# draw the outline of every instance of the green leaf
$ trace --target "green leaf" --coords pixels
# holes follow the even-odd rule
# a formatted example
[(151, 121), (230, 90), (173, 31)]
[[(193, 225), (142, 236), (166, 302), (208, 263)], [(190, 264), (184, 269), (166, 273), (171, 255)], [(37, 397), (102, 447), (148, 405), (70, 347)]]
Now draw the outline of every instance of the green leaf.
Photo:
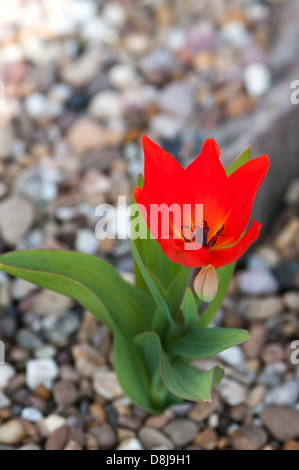
[(236, 262), (230, 264), (217, 269), (217, 273), (219, 281), (218, 291), (216, 296), (213, 301), (209, 304), (202, 314), (199, 317), (198, 326), (205, 326), (209, 325), (214, 318), (219, 308), (226, 293), (230, 280), (235, 268)]
[[(147, 233), (147, 239), (136, 238), (134, 241), (144, 265), (155, 275), (159, 278), (164, 287), (167, 288), (182, 268), (179, 264), (172, 263), (162, 250), (158, 242), (152, 237), (139, 210), (133, 217), (137, 217), (141, 224), (140, 231)], [(136, 286), (146, 291), (149, 289), (140, 270), (137, 264), (135, 264), (135, 272)], [(139, 176), (136, 186), (141, 187), (143, 186), (143, 177)], [(132, 204), (136, 204), (134, 197), (132, 200)]]
[(182, 312), (184, 316), (185, 324), (189, 326), (194, 326), (198, 321), (198, 308), (196, 300), (190, 288), (187, 288), (185, 294), (181, 307), (180, 307)]
[(120, 384), (125, 393), (132, 401), (134, 403), (152, 414), (162, 411), (162, 408), (158, 408), (154, 406), (150, 395), (151, 389), (151, 376), (148, 372), (146, 363), (138, 347), (131, 338), (126, 337), (124, 333), (115, 324), (114, 329), (114, 367)]
[(175, 345), (171, 347), (172, 351), (185, 357), (191, 359), (201, 359), (215, 355), (226, 349), (249, 340), (250, 337), (247, 331), (240, 329), (218, 328), (197, 327), (188, 330)]
[(144, 265), (136, 246), (135, 242), (132, 239), (131, 243), (132, 253), (140, 271), (146, 283), (148, 288), (152, 295), (152, 296), (156, 303), (158, 308), (170, 324), (174, 324), (170, 311), (168, 307), (167, 303), (161, 294), (155, 283)]
[(157, 359), (157, 350), (159, 353), (159, 358), (161, 378), (166, 388), (174, 395), (183, 399), (195, 401), (210, 401), (211, 397), (211, 390), (214, 385), (217, 384), (221, 377), (221, 370), (217, 366), (207, 371), (199, 371), (188, 364), (183, 358), (176, 356), (171, 358), (166, 354), (161, 345), (160, 339), (158, 335), (152, 332), (146, 332), (137, 336), (136, 342), (143, 345), (143, 348), (149, 348), (156, 351), (155, 355)]
[(227, 177), (228, 177), (235, 171), (240, 167), (246, 163), (251, 160), (251, 151), (250, 146), (249, 146), (245, 148), (240, 154), (225, 170)]
[[(40, 286), (74, 298), (85, 308), (90, 311), (111, 330), (114, 322), (120, 328), (129, 332), (134, 335), (145, 329), (150, 324), (154, 310), (154, 304), (151, 298), (143, 292), (124, 281), (113, 267), (99, 258), (84, 254), (69, 251), (39, 250), (25, 250), (0, 255), (0, 270), (21, 278)], [(106, 308), (103, 311), (102, 305)]]
[(170, 302), (172, 313), (176, 315), (180, 307), (184, 294), (189, 282), (192, 271), (192, 269), (182, 266), (180, 270), (169, 286), (168, 285), (167, 291)]

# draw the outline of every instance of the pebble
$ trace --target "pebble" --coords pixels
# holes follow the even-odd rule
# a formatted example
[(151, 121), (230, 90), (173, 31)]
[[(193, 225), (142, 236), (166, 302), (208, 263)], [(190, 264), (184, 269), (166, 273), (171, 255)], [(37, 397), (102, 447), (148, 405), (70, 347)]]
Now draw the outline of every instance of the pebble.
[(16, 371), (15, 370), (11, 365), (7, 364), (0, 364), (0, 390), (1, 390), (5, 389), (8, 385), (11, 379), (16, 375)]
[(295, 178), (295, 179), (291, 181), (290, 185), (288, 187), (284, 196), (284, 201), (287, 205), (291, 206), (299, 203), (299, 178)]
[(0, 443), (6, 445), (12, 445), (12, 446), (20, 444), (25, 438), (26, 437), (26, 433), (24, 428), (21, 423), (17, 420), (10, 420), (0, 426)]
[(25, 409), (24, 407), (21, 413), (21, 417), (33, 423), (37, 423), (38, 422), (43, 418), (43, 413), (42, 415), (41, 411), (36, 408), (30, 407), (26, 407)]
[(68, 438), (69, 431), (67, 427), (65, 426), (61, 426), (50, 434), (45, 443), (44, 451), (45, 450), (62, 450), (65, 446), (67, 442)]
[(14, 137), (12, 133), (9, 128), (1, 128), (0, 131), (0, 160), (3, 160), (10, 157), (12, 153), (13, 149), (14, 141)]
[(264, 425), (268, 430), (273, 437), (279, 441), (284, 441), (292, 439), (299, 437), (299, 413), (296, 411), (290, 408), (278, 406), (268, 406), (262, 411), (261, 415), (261, 419)]
[(218, 437), (216, 433), (211, 427), (207, 427), (199, 433), (194, 442), (194, 445), (199, 445), (202, 449), (207, 450), (213, 450), (216, 448)]
[(40, 293), (35, 296), (33, 302), (33, 309), (38, 315), (45, 316), (62, 313), (67, 311), (73, 306), (74, 302), (72, 298), (57, 293), (49, 290), (43, 289)]
[(92, 100), (88, 108), (88, 113), (93, 119), (106, 121), (110, 119), (116, 118), (120, 118), (122, 111), (122, 106), (121, 97), (119, 92), (110, 90), (106, 90), (98, 93)]
[(271, 73), (268, 67), (261, 63), (252, 63), (246, 67), (244, 71), (244, 82), (245, 88), (248, 94), (253, 97), (259, 97), (263, 95), (270, 89), (272, 80), (271, 77)]
[(210, 402), (196, 403), (192, 409), (188, 414), (188, 416), (191, 420), (199, 423), (203, 421), (207, 418), (213, 413), (217, 410), (219, 409), (220, 405), (219, 395), (214, 391), (212, 393), (212, 401)]
[(96, 393), (106, 400), (112, 400), (119, 397), (123, 396), (123, 392), (118, 382), (117, 377), (115, 372), (104, 369), (100, 369), (95, 372), (93, 376), (93, 387)]
[(131, 87), (136, 83), (137, 77), (136, 73), (132, 66), (128, 64), (117, 64), (110, 68), (108, 74), (108, 78), (112, 86), (120, 90), (125, 90), (126, 88)]
[(11, 196), (0, 203), (0, 226), (1, 234), (5, 242), (10, 246), (15, 246), (18, 241), (25, 235), (32, 225), (35, 217), (35, 213), (34, 208), (30, 202), (15, 196)]
[(160, 431), (154, 428), (148, 427), (143, 427), (138, 433), (138, 437), (141, 443), (141, 444), (145, 450), (149, 450), (161, 445), (162, 446), (166, 449), (170, 450), (174, 449), (174, 446), (172, 442)]
[(88, 152), (101, 149), (105, 143), (105, 136), (103, 128), (95, 122), (87, 118), (83, 117), (74, 122), (74, 123), (70, 128), (68, 132), (66, 137), (67, 141), (70, 145), (76, 154), (82, 155)]
[(59, 373), (58, 368), (56, 362), (52, 359), (35, 359), (28, 361), (26, 369), (26, 383), (28, 387), (32, 390), (41, 385), (51, 386), (53, 381), (57, 378)]
[(263, 269), (250, 269), (245, 271), (240, 275), (239, 280), (239, 288), (241, 293), (253, 295), (269, 295), (274, 294), (278, 291), (279, 287), (278, 282), (269, 270)]
[(247, 426), (243, 426), (238, 429), (233, 433), (232, 438), (232, 444), (234, 450), (258, 450), (262, 448), (266, 444), (268, 436), (264, 429), (257, 426), (249, 425)]
[(11, 405), (11, 401), (1, 390), (0, 393), (0, 410), (1, 410), (10, 406)]
[(268, 297), (264, 299), (252, 299), (248, 304), (245, 312), (245, 316), (247, 320), (252, 321), (263, 321), (276, 315), (283, 311), (283, 305), (281, 299), (278, 297)]
[(140, 440), (134, 437), (132, 437), (130, 438), (125, 439), (117, 446), (116, 450), (126, 450), (130, 451), (137, 450), (144, 450), (140, 441)]
[(291, 291), (289, 291), (284, 294), (282, 298), (284, 304), (286, 308), (286, 309), (299, 312), (299, 292)]
[(51, 414), (44, 418), (42, 419), (39, 424), (39, 428), (43, 436), (47, 437), (48, 436), (58, 429), (66, 424), (66, 419), (63, 417), (57, 414)]
[(24, 106), (26, 111), (29, 115), (32, 118), (36, 120), (49, 117), (49, 103), (47, 97), (43, 94), (35, 92), (29, 95), (26, 98), (24, 102)]
[(48, 339), (54, 342), (60, 342), (65, 340), (78, 330), (80, 324), (80, 320), (77, 314), (70, 312), (66, 313), (54, 314), (48, 316), (42, 320), (42, 327), (47, 338)]
[(164, 431), (171, 439), (175, 444), (175, 445), (180, 447), (188, 444), (195, 439), (198, 432), (198, 429), (195, 423), (186, 419), (175, 419), (166, 426), (164, 427)]
[(255, 323), (249, 328), (248, 332), (250, 336), (250, 340), (242, 344), (242, 348), (244, 353), (246, 357), (250, 359), (259, 358), (267, 336), (267, 331), (265, 326), (261, 323)]
[(248, 390), (246, 386), (227, 377), (224, 377), (220, 383), (218, 387), (220, 395), (224, 402), (231, 406), (235, 406), (246, 402), (247, 397), (248, 393)]
[(110, 25), (119, 28), (125, 24), (127, 16), (126, 17), (126, 12), (124, 8), (120, 3), (112, 1), (110, 2), (109, 0), (109, 3), (106, 3), (102, 10), (102, 18)]
[(75, 243), (75, 247), (77, 251), (88, 254), (96, 254), (98, 249), (99, 244), (99, 240), (97, 239), (95, 234), (92, 230), (84, 229), (82, 228), (77, 231)]
[(109, 449), (113, 448), (116, 444), (116, 436), (114, 431), (110, 425), (108, 424), (103, 424), (103, 425), (91, 428), (89, 431), (89, 435), (90, 434), (95, 438), (100, 449)]
[(227, 364), (236, 368), (242, 368), (244, 363), (244, 355), (240, 346), (234, 346), (225, 350), (218, 354), (219, 357)]
[(183, 83), (173, 83), (168, 85), (161, 91), (159, 99), (159, 107), (166, 113), (173, 114), (185, 118), (189, 117), (192, 115), (194, 103), (191, 87), (187, 84)]
[(277, 405), (286, 406), (295, 404), (297, 402), (299, 395), (299, 385), (297, 381), (289, 381), (284, 384), (278, 386), (268, 391), (264, 401), (266, 405)]
[(63, 406), (67, 406), (72, 405), (77, 401), (78, 397), (78, 393), (77, 389), (73, 383), (65, 381), (61, 380), (61, 381), (56, 382), (53, 387), (53, 392), (54, 398), (57, 404)]

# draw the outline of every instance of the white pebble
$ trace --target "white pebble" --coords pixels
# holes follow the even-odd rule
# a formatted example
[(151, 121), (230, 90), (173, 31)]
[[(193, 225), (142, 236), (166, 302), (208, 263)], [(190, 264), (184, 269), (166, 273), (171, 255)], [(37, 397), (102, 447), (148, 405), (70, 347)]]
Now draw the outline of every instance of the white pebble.
[(56, 364), (53, 359), (37, 359), (28, 361), (26, 371), (26, 382), (28, 387), (33, 390), (40, 385), (43, 385), (51, 387), (52, 383), (57, 377), (59, 372)]
[(9, 382), (11, 378), (13, 378), (16, 374), (15, 369), (11, 366), (8, 364), (1, 364), (0, 362), (0, 390), (3, 389), (5, 389)]
[(93, 118), (101, 120), (101, 119), (105, 120), (113, 118), (121, 117), (122, 111), (121, 98), (118, 92), (108, 90), (103, 92), (98, 93), (93, 99), (88, 109), (89, 114)]
[(32, 407), (27, 407), (23, 409), (21, 413), (21, 417), (31, 422), (36, 423), (40, 421), (43, 417), (43, 415), (39, 409)]
[(233, 346), (219, 353), (219, 357), (225, 362), (230, 365), (234, 367), (239, 367), (244, 365), (244, 356), (242, 350), (239, 346)]
[(26, 110), (30, 117), (34, 119), (38, 119), (43, 118), (48, 116), (48, 108), (49, 104), (47, 99), (44, 94), (38, 93), (37, 92), (29, 95), (25, 100), (24, 105)]
[(250, 96), (255, 97), (259, 97), (263, 95), (270, 89), (271, 85), (271, 74), (269, 69), (266, 65), (259, 63), (254, 63), (249, 65), (245, 68), (244, 75), (244, 84), (247, 92)]
[(115, 27), (119, 27), (123, 26), (126, 21), (126, 13), (124, 8), (118, 3), (109, 1), (104, 7), (102, 11), (102, 18), (110, 25)]
[(98, 247), (98, 243), (99, 243), (95, 235), (95, 233), (90, 230), (86, 229), (78, 229), (75, 243), (75, 247), (77, 251), (84, 253), (91, 254), (95, 254), (97, 251)]
[(108, 77), (111, 84), (116, 88), (121, 90), (133, 85), (136, 80), (136, 74), (134, 68), (127, 64), (118, 64), (110, 68), (108, 73)]

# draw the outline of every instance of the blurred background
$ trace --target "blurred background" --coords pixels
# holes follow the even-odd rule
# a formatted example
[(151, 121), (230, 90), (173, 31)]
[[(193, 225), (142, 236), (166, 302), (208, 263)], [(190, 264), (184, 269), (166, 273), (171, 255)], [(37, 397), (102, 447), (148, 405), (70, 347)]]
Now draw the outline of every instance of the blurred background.
[[(0, 339), (5, 340), (8, 364), (0, 367), (0, 449), (12, 446), (45, 447), (112, 448), (123, 446), (129, 449), (162, 447), (226, 448), (299, 447), (298, 388), (298, 373), (289, 360), (290, 341), (298, 338), (299, 284), (299, 191), (298, 132), (299, 104), (291, 103), (291, 83), (299, 78), (299, 54), (298, 1), (289, 0), (0, 0), (0, 251), (29, 248), (72, 249), (101, 256), (112, 262), (127, 279), (132, 279), (132, 264), (129, 241), (99, 240), (95, 237), (95, 207), (104, 202), (116, 205), (118, 196), (130, 197), (137, 177), (143, 170), (143, 157), (140, 144), (141, 134), (145, 133), (186, 165), (198, 154), (205, 137), (215, 137), (222, 150), (222, 161), (226, 166), (249, 144), (254, 156), (269, 153), (271, 170), (259, 194), (254, 210), (255, 217), (264, 222), (264, 235), (256, 250), (234, 279), (217, 321), (225, 326), (248, 327), (255, 340), (219, 359), (229, 371), (212, 406), (186, 403), (155, 421), (130, 405), (122, 396), (112, 370), (111, 339), (107, 331), (71, 301), (0, 273)], [(51, 360), (60, 378), (53, 388), (30, 389), (26, 363), (30, 358)], [(10, 441), (1, 434), (1, 423), (21, 417), (23, 429)], [(62, 427), (76, 428), (71, 437), (60, 431), (58, 444), (49, 438)], [(265, 405), (285, 407), (275, 422), (276, 412), (262, 414)]]

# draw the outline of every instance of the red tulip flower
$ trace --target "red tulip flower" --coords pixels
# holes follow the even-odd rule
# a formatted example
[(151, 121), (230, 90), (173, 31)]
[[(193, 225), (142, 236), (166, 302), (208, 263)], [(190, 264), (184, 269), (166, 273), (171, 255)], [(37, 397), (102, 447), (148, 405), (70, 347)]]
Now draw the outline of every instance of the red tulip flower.
[[(255, 195), (264, 178), (269, 167), (269, 160), (267, 155), (263, 155), (242, 165), (228, 177), (220, 161), (220, 150), (214, 139), (208, 139), (204, 142), (202, 150), (198, 157), (185, 169), (168, 153), (144, 135), (143, 144), (145, 159), (143, 188), (136, 187), (134, 191), (135, 199), (152, 233), (153, 223), (151, 209), (152, 205), (166, 205), (170, 208), (174, 203), (182, 208), (188, 206), (192, 209), (188, 212), (182, 210), (183, 218), (177, 222), (169, 216), (169, 233), (173, 233), (177, 236), (163, 237), (160, 230), (154, 230), (155, 236), (163, 251), (173, 262), (191, 268), (196, 268), (211, 265), (216, 269), (236, 261), (258, 237), (261, 225), (254, 220), (249, 229), (243, 234), (248, 224)], [(201, 223), (197, 223), (194, 216), (194, 206), (201, 204), (203, 212)], [(201, 243), (197, 244), (197, 238), (200, 234)]]

